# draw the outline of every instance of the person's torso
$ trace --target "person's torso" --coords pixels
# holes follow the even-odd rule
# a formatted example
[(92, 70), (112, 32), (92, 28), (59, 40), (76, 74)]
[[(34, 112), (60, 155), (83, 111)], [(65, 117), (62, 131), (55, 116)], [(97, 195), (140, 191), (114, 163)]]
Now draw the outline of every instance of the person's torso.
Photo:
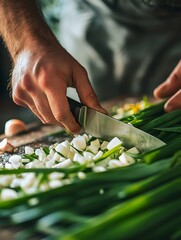
[(99, 0), (64, 0), (62, 3), (62, 12), (59, 31), (57, 35), (61, 43), (88, 71), (90, 78), (97, 93), (101, 100), (122, 94), (131, 94), (136, 95), (147, 94), (151, 94), (154, 88), (160, 83), (165, 80), (179, 60), (181, 55), (181, 36), (180, 32), (181, 12), (181, 1), (175, 0), (169, 0), (165, 1), (161, 0)]

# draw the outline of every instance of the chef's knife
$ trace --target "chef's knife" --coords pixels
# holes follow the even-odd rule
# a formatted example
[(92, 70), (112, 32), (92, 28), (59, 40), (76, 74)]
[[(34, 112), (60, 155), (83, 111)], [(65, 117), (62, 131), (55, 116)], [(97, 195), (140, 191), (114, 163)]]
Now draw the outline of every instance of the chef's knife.
[(70, 106), (70, 109), (73, 114), (75, 118), (86, 133), (98, 138), (109, 141), (114, 137), (118, 137), (126, 148), (136, 147), (140, 152), (145, 152), (159, 147), (165, 145), (164, 142), (149, 134), (141, 130), (140, 130), (129, 124), (127, 124), (95, 110), (86, 106), (85, 106), (78, 102), (68, 97), (68, 101)]

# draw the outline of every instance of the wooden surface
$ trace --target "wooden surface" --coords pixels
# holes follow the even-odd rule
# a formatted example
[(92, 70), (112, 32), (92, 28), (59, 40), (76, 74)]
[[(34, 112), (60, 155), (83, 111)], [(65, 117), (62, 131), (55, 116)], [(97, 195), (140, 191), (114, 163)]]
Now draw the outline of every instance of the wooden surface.
[[(49, 135), (49, 134), (53, 134), (62, 130), (64, 130), (61, 127), (53, 125), (39, 125), (39, 127), (37, 127), (37, 129), (30, 131), (28, 131), (24, 133), (11, 137), (8, 138), (8, 142), (12, 144), (13, 146), (18, 147), (20, 146), (29, 144)], [(1, 136), (0, 134), (0, 140), (1, 140), (6, 137), (3, 133)]]

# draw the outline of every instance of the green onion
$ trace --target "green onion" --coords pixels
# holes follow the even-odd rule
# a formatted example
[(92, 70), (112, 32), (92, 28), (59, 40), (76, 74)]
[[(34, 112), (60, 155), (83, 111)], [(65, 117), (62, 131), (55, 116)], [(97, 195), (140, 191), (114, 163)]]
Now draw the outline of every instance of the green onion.
[(145, 162), (150, 164), (151, 163), (155, 161), (159, 160), (173, 156), (175, 152), (180, 150), (181, 144), (181, 137), (173, 141), (168, 144), (156, 149), (149, 151), (142, 155), (142, 158)]

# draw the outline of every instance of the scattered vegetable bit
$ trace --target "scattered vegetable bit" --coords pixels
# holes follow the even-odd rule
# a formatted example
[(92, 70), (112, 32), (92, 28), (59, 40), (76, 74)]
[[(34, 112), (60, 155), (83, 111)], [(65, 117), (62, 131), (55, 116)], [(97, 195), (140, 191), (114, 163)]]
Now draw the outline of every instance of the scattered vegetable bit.
[(8, 137), (15, 136), (13, 135), (19, 134), (19, 133), (24, 131), (28, 129), (27, 128), (26, 124), (22, 121), (18, 119), (10, 119), (12, 120), (8, 120), (5, 124), (5, 135)]
[(0, 152), (2, 153), (6, 152), (13, 153), (15, 148), (12, 144), (9, 143), (7, 138), (4, 138), (0, 143)]

